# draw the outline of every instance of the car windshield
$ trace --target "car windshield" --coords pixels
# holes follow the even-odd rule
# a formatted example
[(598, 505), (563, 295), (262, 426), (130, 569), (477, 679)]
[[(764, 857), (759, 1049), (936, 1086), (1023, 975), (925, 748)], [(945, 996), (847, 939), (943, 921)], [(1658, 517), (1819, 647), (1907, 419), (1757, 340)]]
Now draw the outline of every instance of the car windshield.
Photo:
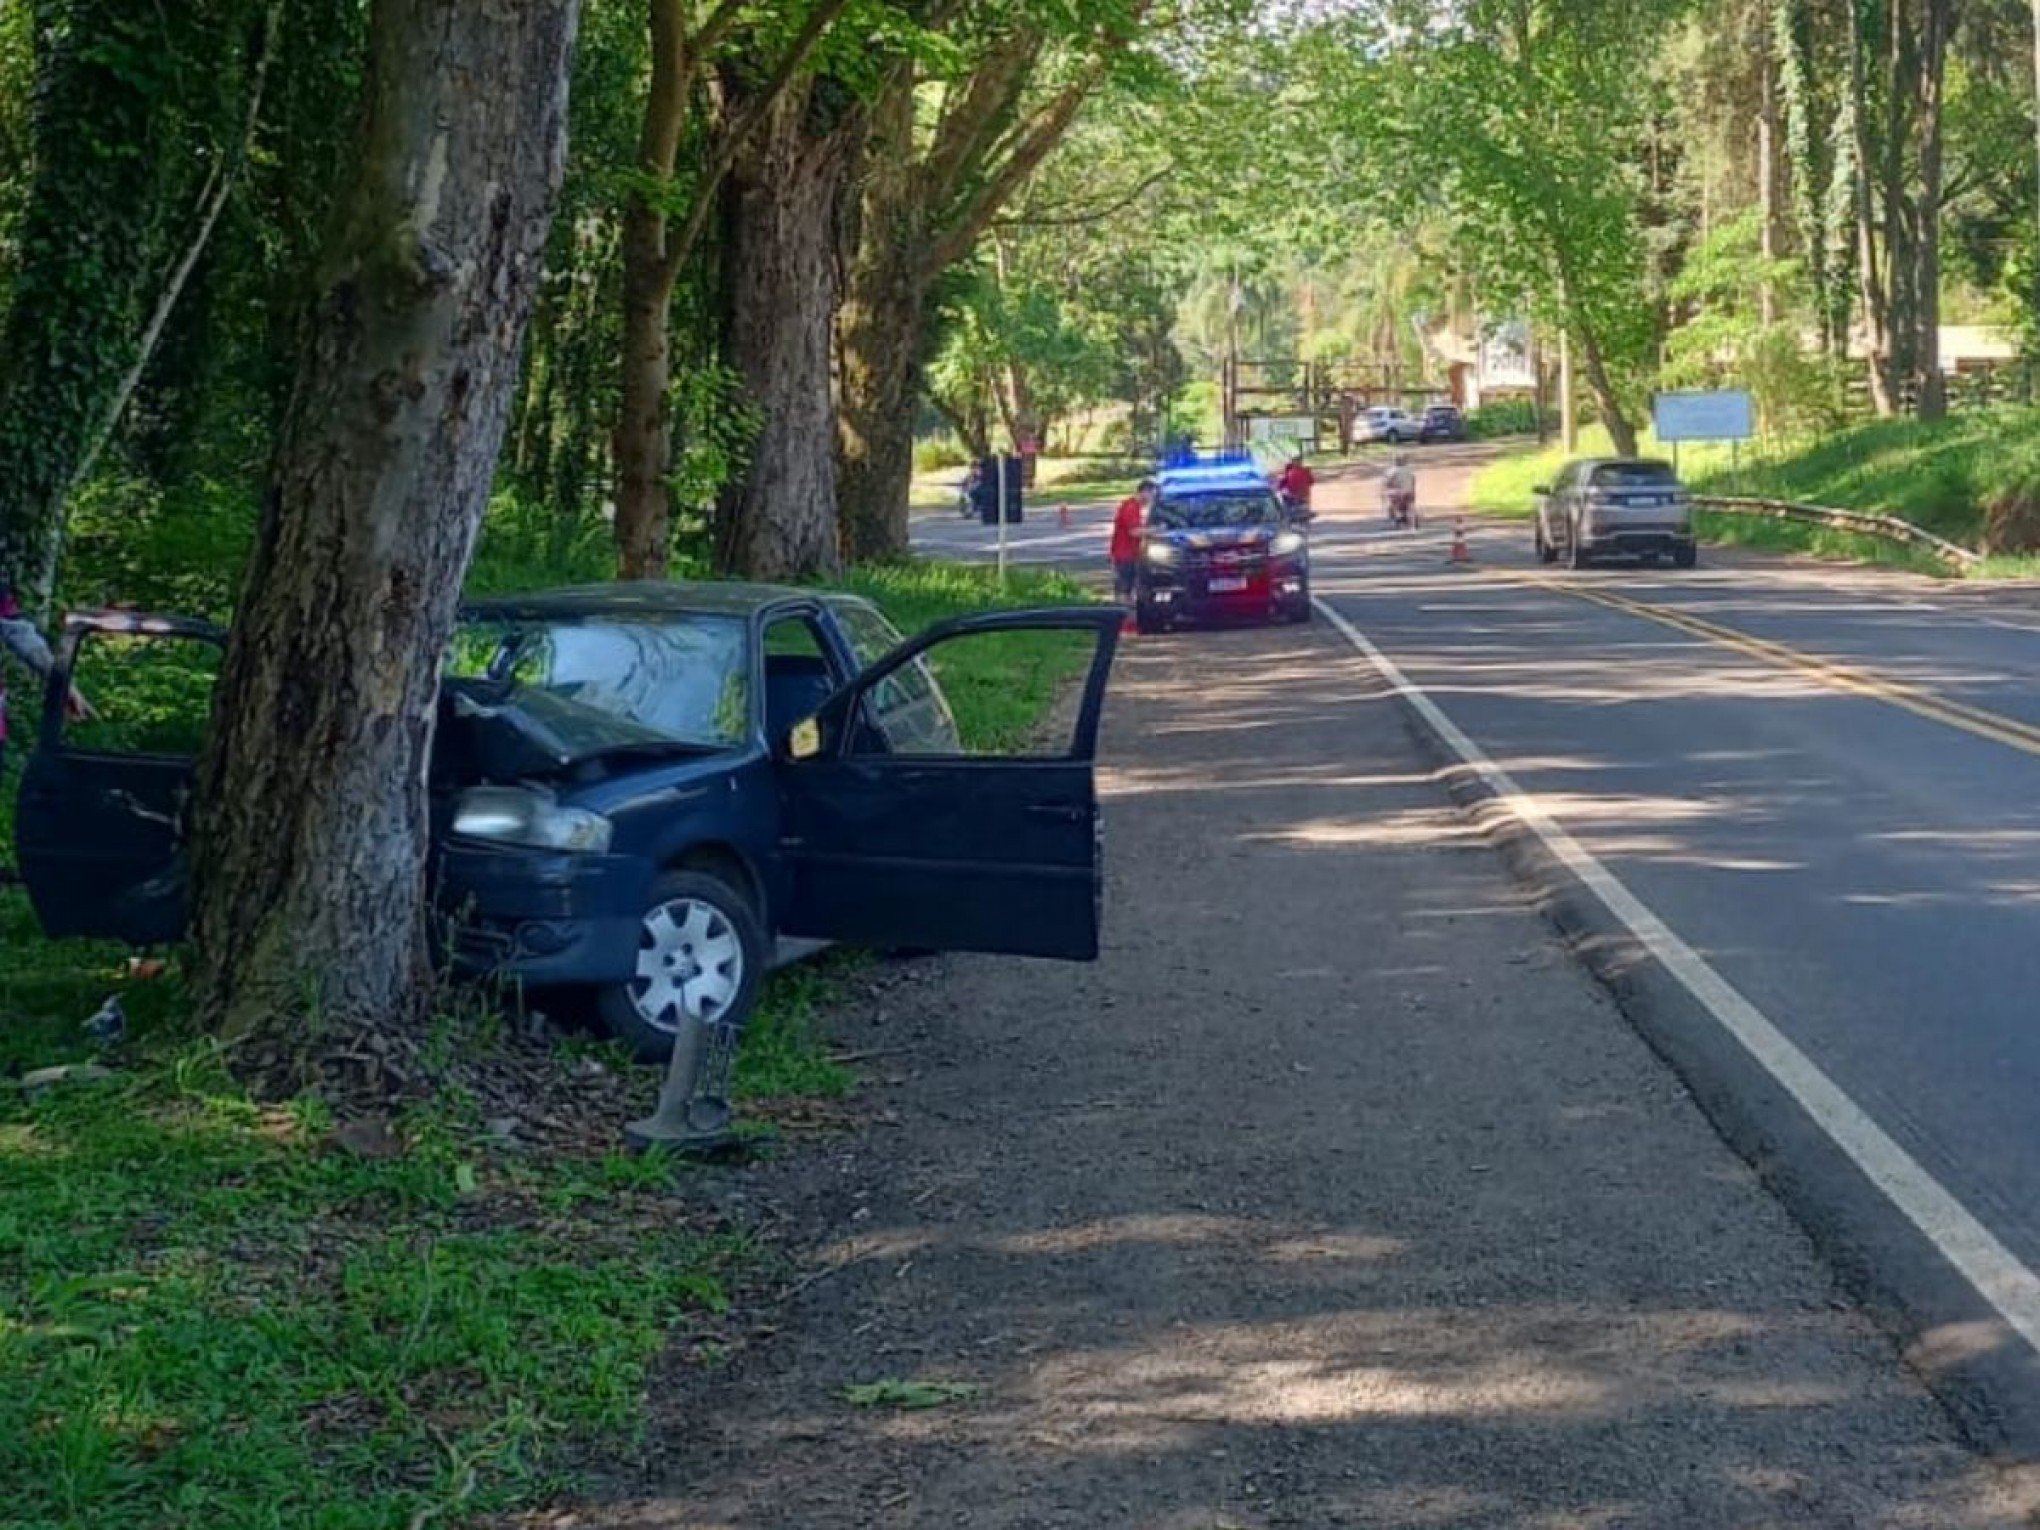
[(750, 713), (747, 624), (734, 617), (689, 614), (532, 622), (477, 622), (464, 624), (456, 634), (447, 669), (448, 680), (476, 682), (489, 705), (512, 706), (549, 731), (571, 754), (585, 755), (620, 749), (674, 747), (717, 749), (739, 745), (748, 734)]
[(1660, 462), (1626, 462), (1601, 465), (1595, 469), (1591, 482), (1593, 486), (1610, 488), (1676, 486), (1678, 481), (1670, 466)]
[(1151, 513), (1152, 524), (1168, 530), (1206, 529), (1274, 524), (1280, 517), (1272, 495), (1260, 492), (1206, 494), (1158, 502)]

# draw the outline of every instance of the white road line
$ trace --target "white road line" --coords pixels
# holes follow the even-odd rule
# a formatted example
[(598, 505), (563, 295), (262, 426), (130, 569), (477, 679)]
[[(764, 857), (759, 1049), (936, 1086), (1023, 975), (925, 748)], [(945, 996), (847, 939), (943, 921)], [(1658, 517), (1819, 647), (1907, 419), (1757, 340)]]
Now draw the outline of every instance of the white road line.
[(2040, 1351), (2040, 1280), (1759, 1010), (1665, 924), (1650, 908), (1529, 796), (1365, 635), (1320, 598), (1312, 603), (1495, 794), (1498, 800), (1597, 896), (1630, 932), (1806, 1111), (1818, 1126), (1926, 1237), (2028, 1344)]

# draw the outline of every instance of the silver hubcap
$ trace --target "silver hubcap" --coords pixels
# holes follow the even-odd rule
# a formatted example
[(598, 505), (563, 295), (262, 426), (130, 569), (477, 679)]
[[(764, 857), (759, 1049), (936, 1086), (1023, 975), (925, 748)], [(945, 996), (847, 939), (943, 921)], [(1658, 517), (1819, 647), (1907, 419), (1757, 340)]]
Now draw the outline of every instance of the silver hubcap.
[(712, 904), (693, 898), (680, 898), (652, 909), (642, 922), (636, 976), (628, 988), (632, 1003), (645, 1022), (661, 1030), (677, 1031), (683, 1018), (713, 1023), (730, 1009), (744, 981), (744, 956), (740, 938), (728, 917)]

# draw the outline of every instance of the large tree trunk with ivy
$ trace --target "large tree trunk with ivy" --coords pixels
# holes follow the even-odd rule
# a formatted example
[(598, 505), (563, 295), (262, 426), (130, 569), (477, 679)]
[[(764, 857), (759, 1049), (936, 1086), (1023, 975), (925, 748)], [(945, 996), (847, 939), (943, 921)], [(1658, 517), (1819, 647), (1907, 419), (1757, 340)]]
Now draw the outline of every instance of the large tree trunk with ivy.
[(387, 1031), (413, 1019), (424, 988), (423, 870), (427, 833), (426, 764), (434, 726), (438, 671), (501, 445), (518, 355), (564, 158), (566, 86), (579, 0), (374, 0), (364, 136), (326, 248), (319, 301), (282, 427), (246, 587), (229, 642), (195, 813), (196, 996), (204, 1021), (230, 1039), (314, 1044), (338, 1031)]
[(729, 209), (725, 270), (727, 313), (726, 352), (759, 423), (751, 470), (725, 493), (717, 559), (724, 569), (755, 579), (786, 580), (833, 574), (839, 570), (830, 333), (835, 310), (838, 216), (847, 163), (861, 117), (836, 99), (841, 92), (825, 83), (787, 93), (774, 103), (767, 124), (744, 150), (726, 187)]
[(37, 8), (38, 59), (33, 124), (36, 172), (23, 225), (4, 331), (0, 329), (0, 580), (45, 598), (53, 580), (65, 496), (100, 419), (135, 353), (143, 313), (150, 247), (145, 235), (161, 180), (150, 150), (160, 87), (131, 62), (150, 53), (151, 15), (128, 0), (44, 0)]

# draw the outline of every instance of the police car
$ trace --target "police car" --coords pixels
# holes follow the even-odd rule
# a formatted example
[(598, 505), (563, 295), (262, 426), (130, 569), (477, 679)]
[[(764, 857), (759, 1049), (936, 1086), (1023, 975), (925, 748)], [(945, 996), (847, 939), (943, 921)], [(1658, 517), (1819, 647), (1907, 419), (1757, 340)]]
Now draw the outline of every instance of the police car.
[(1152, 632), (1187, 622), (1244, 620), (1304, 622), (1311, 618), (1307, 513), (1289, 513), (1252, 459), (1241, 457), (1174, 465), (1158, 473), (1158, 497), (1151, 509), (1136, 579), (1135, 616), (1139, 631)]

